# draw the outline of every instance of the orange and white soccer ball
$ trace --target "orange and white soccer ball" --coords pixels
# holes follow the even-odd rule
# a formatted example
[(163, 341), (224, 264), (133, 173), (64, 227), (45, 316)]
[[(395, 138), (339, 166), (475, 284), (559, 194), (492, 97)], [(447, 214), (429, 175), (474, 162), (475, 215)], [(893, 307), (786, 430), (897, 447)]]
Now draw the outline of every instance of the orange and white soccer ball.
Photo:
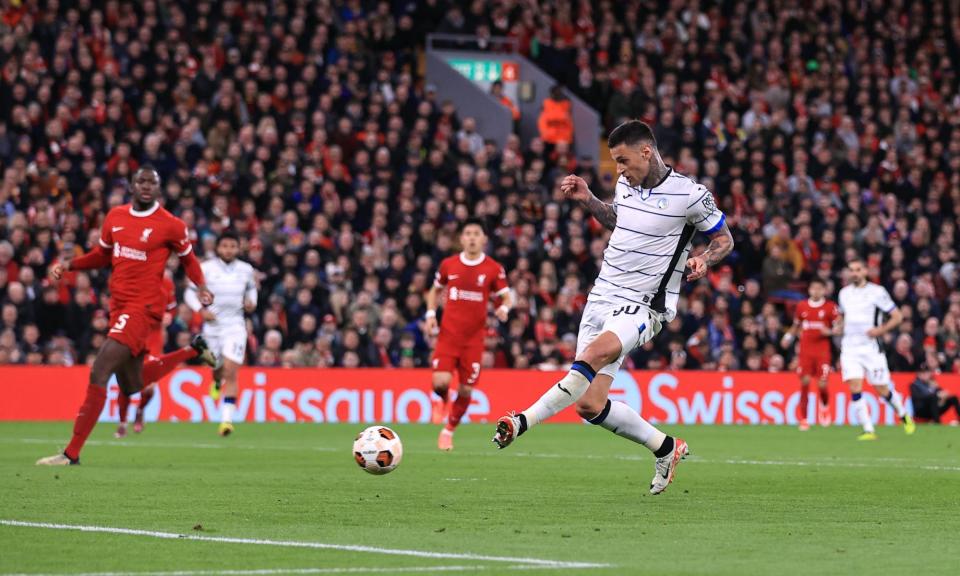
[(371, 426), (358, 434), (353, 445), (354, 456), (358, 465), (368, 473), (379, 475), (387, 474), (395, 469), (399, 464), (402, 458), (402, 443), (397, 433), (386, 426)]

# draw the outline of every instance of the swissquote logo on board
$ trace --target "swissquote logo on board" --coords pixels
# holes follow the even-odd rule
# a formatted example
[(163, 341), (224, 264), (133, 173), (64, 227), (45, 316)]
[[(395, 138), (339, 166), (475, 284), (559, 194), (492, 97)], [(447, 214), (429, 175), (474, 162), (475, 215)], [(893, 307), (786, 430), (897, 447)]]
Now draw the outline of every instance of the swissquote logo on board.
[[(375, 369), (326, 371), (322, 378), (305, 378), (303, 371), (279, 369), (244, 369), (240, 372), (241, 386), (236, 415), (241, 421), (332, 422), (429, 422), (432, 406), (430, 392), (423, 387), (423, 371), (391, 371), (387, 378), (384, 371)], [(800, 397), (795, 383), (772, 384), (767, 373), (640, 372), (620, 371), (612, 385), (609, 399), (625, 403), (652, 422), (672, 424), (796, 424), (796, 410)], [(159, 384), (157, 396), (147, 409), (147, 420), (184, 421), (219, 421), (219, 404), (207, 397), (203, 371), (184, 367)], [(492, 421), (508, 409), (537, 400), (539, 385), (556, 379), (559, 373), (509, 370), (487, 370), (482, 390), (476, 390), (467, 414), (473, 422)], [(857, 418), (838, 374), (831, 377), (830, 403), (834, 425), (855, 424)], [(896, 420), (893, 411), (872, 393), (865, 396), (875, 420), (891, 426)], [(118, 388), (111, 383), (107, 404), (100, 419), (116, 421)], [(582, 422), (572, 408), (557, 415), (554, 422)], [(908, 374), (897, 375), (898, 387), (909, 385)], [(64, 407), (64, 414), (72, 416), (76, 406)], [(50, 404), (38, 396), (37, 405)], [(815, 411), (817, 403), (815, 399), (808, 404)], [(78, 380), (87, 377), (77, 371)], [(957, 379), (946, 385), (952, 389)]]

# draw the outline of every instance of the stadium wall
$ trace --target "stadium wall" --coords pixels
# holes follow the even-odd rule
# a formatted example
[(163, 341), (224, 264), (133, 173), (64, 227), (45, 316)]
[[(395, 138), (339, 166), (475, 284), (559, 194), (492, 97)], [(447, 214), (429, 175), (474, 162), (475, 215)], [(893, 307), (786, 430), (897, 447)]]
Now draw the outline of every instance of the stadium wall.
[[(365, 423), (428, 422), (430, 414), (429, 370), (333, 369), (271, 369), (245, 368), (240, 371), (241, 394), (238, 399), (237, 421), (265, 422), (361, 422)], [(611, 398), (627, 403), (652, 422), (696, 424), (795, 424), (800, 391), (796, 375), (749, 372), (683, 372), (621, 371), (614, 383)], [(0, 367), (0, 421), (73, 420), (87, 385), (88, 368), (8, 367)], [(490, 422), (508, 411), (527, 406), (562, 375), (556, 372), (509, 370), (485, 370), (464, 421)], [(159, 391), (145, 413), (148, 421), (219, 421), (218, 405), (206, 395), (210, 376), (208, 369), (182, 368), (159, 383)], [(830, 389), (834, 423), (839, 425), (857, 422), (839, 375), (831, 375)], [(871, 394), (866, 394), (874, 418), (886, 424), (894, 424), (893, 411)], [(116, 421), (118, 416), (116, 383), (111, 382), (101, 421)], [(955, 393), (960, 392), (960, 375), (943, 375), (937, 379), (941, 386)], [(898, 390), (907, 397), (912, 374), (901, 373), (893, 375)], [(570, 408), (553, 419), (560, 422), (582, 422)], [(810, 397), (811, 422), (816, 400)]]

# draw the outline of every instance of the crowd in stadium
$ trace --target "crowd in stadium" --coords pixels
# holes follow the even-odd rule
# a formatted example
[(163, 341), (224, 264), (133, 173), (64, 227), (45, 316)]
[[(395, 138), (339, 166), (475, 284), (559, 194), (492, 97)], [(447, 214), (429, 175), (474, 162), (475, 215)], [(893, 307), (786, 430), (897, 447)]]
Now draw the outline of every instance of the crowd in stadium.
[[(705, 279), (685, 286), (679, 314), (660, 337), (633, 353), (625, 368), (788, 370), (793, 354), (778, 344), (809, 278), (824, 278), (834, 295), (843, 282), (845, 261), (855, 253), (865, 257), (873, 279), (887, 287), (907, 319), (889, 341), (892, 370), (915, 370), (924, 362), (943, 371), (960, 371), (960, 308), (957, 217), (960, 212), (960, 88), (953, 63), (960, 63), (960, 14), (954, 2), (756, 0), (752, 2), (534, 0), (379, 2), (362, 0), (105, 2), (3, 1), (0, 32), (0, 363), (71, 365), (89, 362), (107, 332), (105, 272), (71, 273), (60, 284), (48, 280), (47, 268), (93, 247), (105, 211), (128, 200), (129, 177), (139, 166), (153, 165), (162, 176), (166, 207), (190, 225), (199, 255), (211, 256), (217, 235), (229, 227), (241, 236), (242, 256), (258, 270), (261, 303), (251, 316), (248, 363), (265, 366), (427, 366), (431, 339), (422, 331), (425, 294), (440, 259), (455, 252), (457, 223), (472, 214), (486, 219), (492, 256), (505, 265), (517, 302), (506, 324), (490, 319), (485, 365), (500, 367), (557, 367), (572, 360), (577, 325), (609, 232), (562, 198), (558, 181), (571, 171), (583, 175), (599, 195), (610, 195), (613, 182), (598, 177), (598, 159), (514, 137), (502, 149), (476, 132), (476, 120), (443, 100), (443, 86), (427, 89), (417, 57), (431, 31), (515, 37), (523, 53), (602, 113), (607, 129), (630, 117), (652, 124), (666, 162), (712, 189), (737, 241), (734, 255)], [(186, 345), (200, 318), (182, 303), (167, 320), (168, 349)], [(182, 295), (184, 273), (172, 269)]]

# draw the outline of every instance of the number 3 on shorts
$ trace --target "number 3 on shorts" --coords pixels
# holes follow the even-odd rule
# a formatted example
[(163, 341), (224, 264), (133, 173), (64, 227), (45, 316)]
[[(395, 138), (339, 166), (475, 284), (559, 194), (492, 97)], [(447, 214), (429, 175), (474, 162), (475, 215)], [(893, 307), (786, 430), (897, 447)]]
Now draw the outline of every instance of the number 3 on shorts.
[(124, 329), (129, 318), (129, 314), (122, 314), (118, 316), (117, 321), (112, 328), (111, 331), (115, 331), (119, 332)]

